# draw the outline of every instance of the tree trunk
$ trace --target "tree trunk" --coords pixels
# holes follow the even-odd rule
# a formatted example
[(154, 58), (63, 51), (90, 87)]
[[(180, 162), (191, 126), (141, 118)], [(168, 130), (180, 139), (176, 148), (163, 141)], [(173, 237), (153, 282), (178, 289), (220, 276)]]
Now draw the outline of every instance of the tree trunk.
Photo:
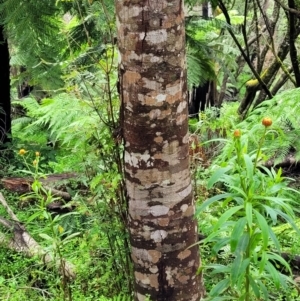
[(126, 184), (129, 202), (128, 222), (135, 281), (135, 300), (146, 300), (148, 295), (150, 300), (173, 301), (187, 301), (200, 300), (204, 290), (201, 280), (201, 276), (196, 274), (200, 264), (199, 249), (197, 245), (189, 247), (197, 242), (197, 223), (194, 218), (194, 204), (189, 166), (188, 143), (187, 83), (186, 76), (184, 12), (182, 0), (139, 1), (133, 0), (116, 0), (116, 5), (118, 40), (120, 55), (119, 73), (121, 105), (121, 123), (125, 147), (124, 154)]
[(4, 149), (3, 144), (11, 141), (10, 135), (11, 133), (11, 115), (10, 92), (10, 75), (9, 56), (9, 52), (7, 40), (4, 34), (4, 26), (0, 24), (0, 64), (1, 68), (0, 73), (0, 85), (1, 89), (0, 106), (0, 149)]

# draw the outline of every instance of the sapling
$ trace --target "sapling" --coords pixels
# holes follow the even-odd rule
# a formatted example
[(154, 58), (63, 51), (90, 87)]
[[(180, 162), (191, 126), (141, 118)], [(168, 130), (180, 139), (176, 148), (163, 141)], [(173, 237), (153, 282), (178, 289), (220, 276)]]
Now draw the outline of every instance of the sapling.
[(212, 243), (212, 251), (216, 254), (228, 246), (232, 255), (232, 261), (226, 265), (218, 264), (211, 264), (202, 268), (207, 269), (212, 269), (213, 273), (222, 275), (222, 280), (210, 291), (208, 299), (222, 298), (219, 300), (241, 300), (245, 301), (256, 300), (268, 300), (270, 295), (269, 290), (271, 286), (279, 292), (285, 291), (292, 280), (275, 269), (273, 263), (278, 262), (290, 272), (290, 268), (287, 262), (279, 255), (281, 247), (277, 238), (271, 227), (279, 222), (278, 217), (291, 225), (296, 231), (300, 233), (294, 222), (293, 200), (289, 197), (290, 192), (299, 193), (287, 185), (289, 181), (282, 177), (281, 168), (276, 171), (272, 168), (268, 170), (263, 164), (263, 150), (265, 137), (275, 130), (270, 128), (272, 122), (271, 118), (265, 117), (262, 121), (263, 130), (256, 150), (248, 151), (248, 137), (237, 128), (233, 133), (233, 138), (227, 142), (233, 144), (234, 153), (225, 166), (216, 170), (208, 182), (208, 189), (212, 188), (217, 182), (222, 183), (225, 192), (214, 196), (208, 199), (198, 208), (197, 212), (205, 216), (205, 210), (221, 202), (223, 212), (211, 227), (210, 233), (202, 243)]

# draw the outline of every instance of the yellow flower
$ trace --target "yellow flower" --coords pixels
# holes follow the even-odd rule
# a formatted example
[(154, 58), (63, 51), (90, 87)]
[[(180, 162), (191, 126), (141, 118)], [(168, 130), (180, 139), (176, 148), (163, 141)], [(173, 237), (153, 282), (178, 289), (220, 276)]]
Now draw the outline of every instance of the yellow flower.
[(34, 166), (36, 166), (37, 162), (37, 160), (34, 160), (33, 163)]
[(40, 156), (40, 152), (35, 152), (36, 157), (39, 157)]
[(61, 234), (64, 230), (64, 228), (60, 225), (59, 224), (58, 229), (59, 233)]
[(24, 155), (26, 152), (26, 150), (24, 149), (20, 149), (19, 151), (19, 155)]

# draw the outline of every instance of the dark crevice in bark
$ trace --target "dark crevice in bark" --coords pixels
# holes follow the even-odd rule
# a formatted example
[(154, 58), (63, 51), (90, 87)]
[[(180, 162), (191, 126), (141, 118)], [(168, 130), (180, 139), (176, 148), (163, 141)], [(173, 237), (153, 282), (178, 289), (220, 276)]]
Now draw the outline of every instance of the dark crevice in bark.
[(9, 52), (8, 43), (4, 31), (4, 26), (0, 24), (0, 64), (1, 68), (0, 75), (1, 94), (0, 101), (0, 148), (3, 149), (5, 148), (4, 144), (10, 142), (11, 142), (11, 114), (10, 91), (10, 75), (9, 56)]
[[(289, 34), (290, 52), (291, 64), (292, 62), (293, 70), (295, 75), (296, 85), (298, 87), (300, 87), (300, 73), (299, 64), (297, 56), (297, 51), (295, 43), (296, 37), (297, 37), (296, 28), (297, 19), (295, 17), (294, 13), (289, 12), (288, 22), (289, 26)], [(295, 9), (295, 1), (293, 0), (288, 0), (289, 9), (290, 8)]]

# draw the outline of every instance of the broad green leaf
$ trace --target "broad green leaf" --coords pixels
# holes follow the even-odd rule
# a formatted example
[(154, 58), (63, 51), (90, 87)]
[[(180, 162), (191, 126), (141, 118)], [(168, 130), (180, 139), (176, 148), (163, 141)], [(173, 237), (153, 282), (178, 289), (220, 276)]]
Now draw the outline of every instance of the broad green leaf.
[(269, 225), (268, 225), (266, 220), (258, 211), (254, 209), (255, 210), (253, 210), (256, 216), (258, 224), (259, 224), (263, 240), (263, 247), (262, 245), (263, 250), (266, 250), (268, 246), (269, 236)]
[(231, 251), (234, 252), (236, 252), (235, 251), (237, 244), (241, 237), (245, 229), (244, 229), (247, 222), (246, 216), (238, 220), (232, 231), (230, 239), (230, 243)]
[(233, 168), (230, 166), (226, 166), (228, 167), (220, 168), (217, 170), (216, 171), (210, 178), (207, 185), (208, 189), (211, 189), (216, 182), (220, 181), (220, 180), (225, 173), (231, 169)]

